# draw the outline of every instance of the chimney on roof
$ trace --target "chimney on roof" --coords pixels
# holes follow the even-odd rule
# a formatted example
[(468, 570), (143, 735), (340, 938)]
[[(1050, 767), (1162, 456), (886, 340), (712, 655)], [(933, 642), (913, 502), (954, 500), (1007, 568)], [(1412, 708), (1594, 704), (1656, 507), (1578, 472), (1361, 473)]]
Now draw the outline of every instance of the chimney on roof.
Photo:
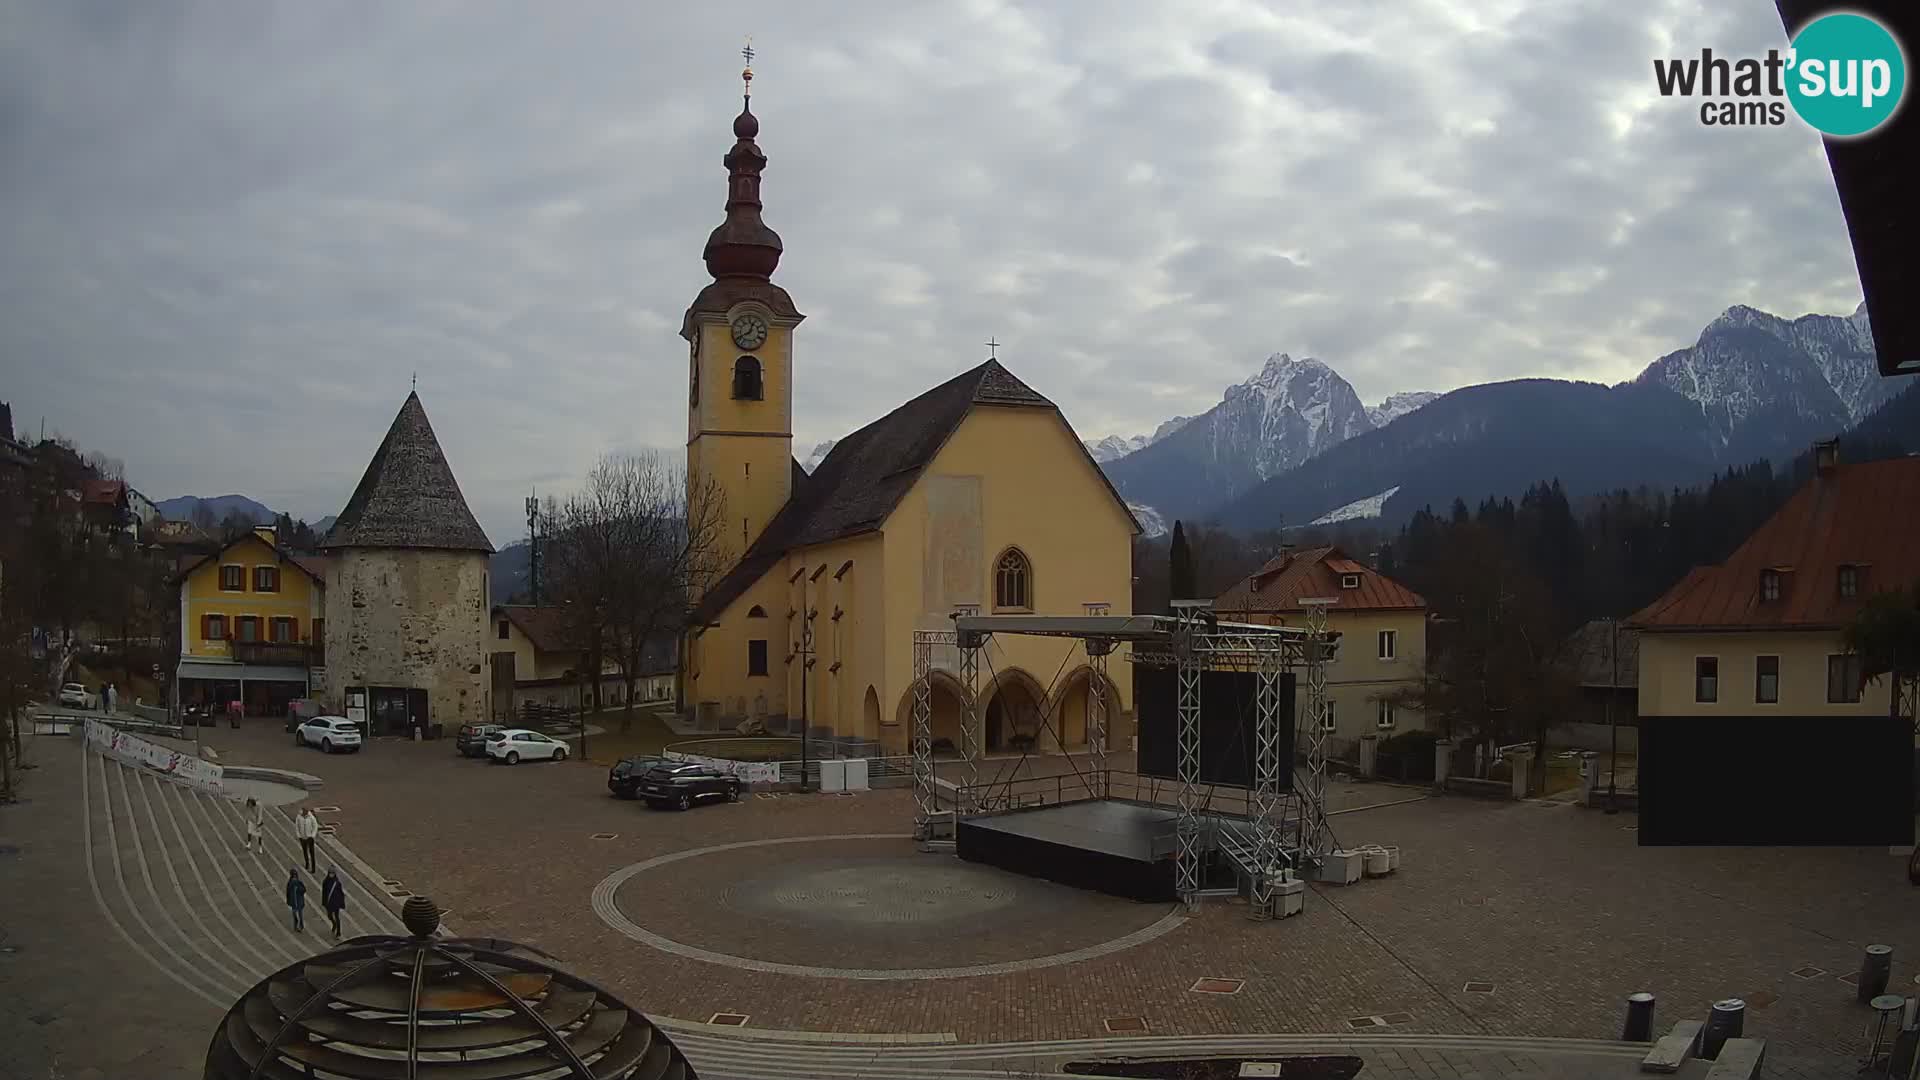
[(1827, 476), (1832, 474), (1840, 463), (1839, 440), (1835, 438), (1816, 442), (1813, 447), (1815, 471), (1817, 476)]

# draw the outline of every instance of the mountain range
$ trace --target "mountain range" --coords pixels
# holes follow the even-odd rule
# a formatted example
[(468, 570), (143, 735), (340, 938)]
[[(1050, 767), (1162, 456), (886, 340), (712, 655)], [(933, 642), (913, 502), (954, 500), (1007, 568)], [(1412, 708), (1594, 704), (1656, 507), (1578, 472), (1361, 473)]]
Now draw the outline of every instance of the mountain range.
[[(159, 500), (155, 505), (163, 519), (174, 521), (192, 521), (201, 508), (205, 508), (216, 524), (226, 521), (230, 515), (237, 514), (254, 524), (271, 524), (277, 519), (278, 513), (252, 498), (237, 493), (212, 497), (182, 496)], [(310, 524), (315, 533), (323, 535), (336, 519), (333, 514)]]
[(1227, 387), (1220, 402), (1202, 414), (1165, 423), (1140, 448), (1102, 463), (1106, 472), (1151, 533), (1151, 520), (1200, 515), (1352, 438), (1391, 423), (1440, 397), (1432, 392), (1401, 393), (1371, 407), (1364, 405), (1350, 383), (1322, 361), (1280, 353), (1270, 356), (1253, 379)]
[(1228, 388), (1219, 404), (1194, 418), (1176, 418), (1140, 442), (1111, 436), (1088, 446), (1128, 450), (1101, 463), (1150, 535), (1178, 518), (1214, 520), (1231, 528), (1259, 529), (1371, 517), (1400, 518), (1423, 505), (1520, 493), (1531, 483), (1558, 476), (1571, 495), (1638, 484), (1691, 484), (1726, 466), (1765, 457), (1783, 463), (1813, 442), (1859, 425), (1915, 380), (1882, 378), (1878, 372), (1864, 304), (1850, 315), (1807, 315), (1790, 321), (1743, 305), (1732, 307), (1708, 325), (1693, 344), (1654, 360), (1637, 378), (1616, 386), (1551, 379), (1525, 379), (1466, 387), (1446, 394), (1396, 393), (1378, 406), (1364, 407), (1348, 382), (1322, 361), (1272, 355), (1255, 378)]

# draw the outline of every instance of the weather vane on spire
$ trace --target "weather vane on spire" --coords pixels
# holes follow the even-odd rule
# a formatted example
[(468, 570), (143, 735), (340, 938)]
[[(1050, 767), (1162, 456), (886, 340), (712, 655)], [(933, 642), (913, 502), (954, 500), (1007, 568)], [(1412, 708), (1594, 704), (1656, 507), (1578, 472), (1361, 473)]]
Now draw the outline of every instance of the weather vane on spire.
[(744, 46), (741, 51), (745, 64), (742, 74), (744, 88), (742, 96), (751, 96), (751, 82), (754, 76), (751, 67), (755, 52), (751, 44), (751, 35), (748, 35)]

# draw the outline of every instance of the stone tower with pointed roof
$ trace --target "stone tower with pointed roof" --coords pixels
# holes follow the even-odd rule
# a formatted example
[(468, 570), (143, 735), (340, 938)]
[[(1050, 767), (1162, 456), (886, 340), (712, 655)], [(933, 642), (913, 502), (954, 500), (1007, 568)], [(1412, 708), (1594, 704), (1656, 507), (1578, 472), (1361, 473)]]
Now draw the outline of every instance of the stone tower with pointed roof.
[(484, 641), (489, 609), (489, 558), (494, 549), (467, 506), (418, 396), (408, 396), (349, 500), (319, 546), (330, 555), (326, 595), (326, 688), (322, 699), (348, 716), (369, 721), (376, 733), (405, 734), (411, 725), (441, 724), (447, 728), (488, 718)]
[[(913, 630), (950, 628), (955, 610), (1072, 614), (1131, 610), (1131, 541), (1139, 526), (1055, 405), (993, 358), (953, 376), (844, 438), (809, 476), (792, 458), (794, 330), (804, 318), (772, 276), (784, 251), (780, 237), (762, 220), (760, 120), (745, 107), (733, 122), (724, 221), (711, 233), (702, 255), (710, 278), (687, 309), (681, 331), (689, 346), (688, 478), (724, 491), (724, 572), (699, 595), (681, 652), (682, 707), (719, 726), (764, 723), (770, 730), (797, 733), (803, 718), (810, 732), (895, 754), (907, 752)], [(1062, 645), (1051, 638), (1008, 638), (994, 642), (992, 671), (981, 671), (978, 743), (984, 747), (1085, 748), (1088, 736), (1089, 665), (1062, 667)], [(936, 738), (959, 744), (959, 682), (948, 676), (958, 657), (936, 655), (932, 706)], [(1109, 745), (1125, 745), (1130, 688), (1108, 684)]]

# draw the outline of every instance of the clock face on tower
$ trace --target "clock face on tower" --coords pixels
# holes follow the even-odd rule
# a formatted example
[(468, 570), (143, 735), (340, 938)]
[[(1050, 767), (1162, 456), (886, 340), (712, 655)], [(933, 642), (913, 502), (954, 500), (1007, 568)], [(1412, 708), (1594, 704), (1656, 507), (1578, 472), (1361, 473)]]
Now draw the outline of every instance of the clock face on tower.
[(737, 347), (747, 350), (757, 349), (766, 341), (768, 334), (768, 324), (761, 316), (751, 313), (745, 313), (732, 320), (731, 327), (732, 340)]

